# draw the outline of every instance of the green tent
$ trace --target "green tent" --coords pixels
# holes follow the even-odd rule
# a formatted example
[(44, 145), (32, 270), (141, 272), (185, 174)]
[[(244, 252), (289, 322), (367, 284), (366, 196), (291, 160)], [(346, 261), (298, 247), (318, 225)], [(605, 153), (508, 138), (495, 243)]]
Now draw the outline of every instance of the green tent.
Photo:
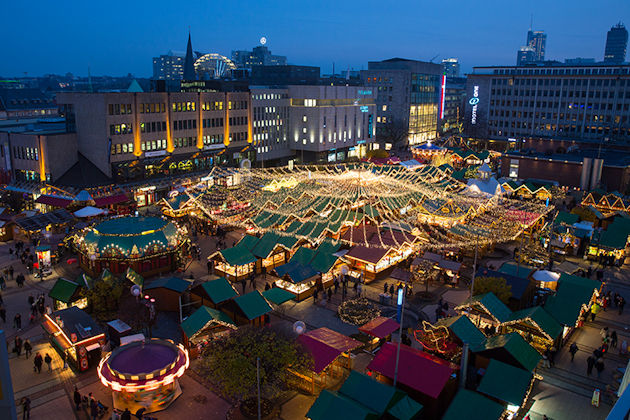
[(290, 300), (294, 300), (296, 296), (292, 293), (283, 289), (276, 287), (270, 289), (263, 292), (262, 293), (265, 299), (275, 304), (280, 305)]
[(311, 420), (375, 420), (379, 417), (375, 412), (371, 411), (366, 407), (350, 399), (329, 390), (323, 390), (313, 404), (305, 416)]
[(436, 326), (446, 326), (459, 340), (472, 346), (479, 345), (485, 341), (486, 337), (470, 320), (466, 315), (458, 315), (458, 316), (446, 318), (442, 318), (437, 322)]
[(482, 295), (478, 295), (474, 296), (455, 308), (456, 309), (474, 308), (489, 315), (498, 322), (501, 323), (505, 322), (509, 320), (512, 312), (508, 307), (491, 292), (489, 292)]
[(191, 339), (198, 333), (204, 329), (214, 324), (226, 326), (232, 328), (236, 328), (236, 325), (230, 317), (224, 313), (218, 310), (210, 308), (206, 306), (202, 306), (181, 323), (181, 327), (187, 338)]
[(536, 306), (512, 313), (511, 319), (508, 322), (508, 324), (523, 321), (529, 322), (533, 328), (539, 328), (544, 335), (546, 335), (549, 340), (554, 341), (562, 332), (562, 327), (542, 306)]
[(531, 371), (536, 367), (541, 358), (540, 353), (527, 343), (523, 337), (516, 331), (511, 333), (489, 337), (485, 342), (478, 346), (470, 348), (474, 353), (478, 353), (492, 359), (497, 359), (501, 358), (505, 361), (512, 361), (517, 363), (525, 369)]
[(533, 377), (532, 373), (517, 367), (492, 359), (489, 364), (483, 377), (477, 389), (478, 392), (482, 393), (505, 402), (511, 405), (520, 406), (524, 400), (530, 387)]
[(76, 283), (70, 280), (63, 278), (58, 278), (52, 289), (50, 291), (48, 295), (50, 297), (54, 300), (69, 304), (72, 300), (80, 286)]
[(231, 283), (224, 277), (217, 278), (219, 279), (207, 281), (193, 288), (192, 292), (197, 294), (201, 293), (205, 294), (207, 298), (211, 300), (213, 304), (218, 304), (238, 296), (238, 294)]
[(496, 420), (500, 419), (504, 410), (504, 406), (479, 394), (479, 393), (465, 389), (460, 389), (452, 401), (441, 420), (459, 420), (463, 419), (470, 420)]
[(251, 320), (255, 319), (268, 313), (274, 310), (260, 292), (256, 290), (238, 297), (234, 299), (234, 301), (248, 319)]

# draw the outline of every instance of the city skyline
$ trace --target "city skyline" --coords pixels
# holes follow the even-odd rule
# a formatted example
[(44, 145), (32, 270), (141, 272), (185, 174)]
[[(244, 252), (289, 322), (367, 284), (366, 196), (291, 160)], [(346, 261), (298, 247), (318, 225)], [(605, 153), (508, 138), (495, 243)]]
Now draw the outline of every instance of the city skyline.
[(607, 32), (614, 23), (630, 20), (630, 5), (625, 1), (613, 0), (605, 10), (587, 1), (571, 2), (564, 0), (550, 3), (540, 1), (499, 11), (499, 1), (487, 0), (473, 5), (454, 0), (440, 7), (424, 8), (411, 1), (401, 1), (385, 10), (376, 2), (338, 4), (326, 1), (307, 5), (297, 5), (279, 1), (262, 4), (248, 1), (237, 4), (211, 5), (193, 1), (184, 9), (163, 1), (161, 7), (130, 4), (105, 10), (76, 2), (63, 9), (50, 8), (47, 3), (29, 4), (28, 12), (23, 4), (13, 3), (6, 5), (7, 15), (18, 16), (29, 14), (32, 24), (25, 29), (18, 19), (10, 20), (0, 30), (4, 39), (12, 40), (5, 47), (0, 72), (3, 77), (34, 76), (51, 73), (85, 76), (89, 67), (92, 75), (122, 75), (131, 73), (139, 77), (151, 77), (151, 58), (171, 50), (184, 51), (190, 27), (194, 50), (230, 56), (232, 50), (251, 49), (263, 35), (267, 38), (267, 45), (274, 54), (286, 55), (290, 64), (321, 66), (323, 73), (331, 73), (333, 62), (337, 71), (366, 69), (368, 61), (399, 57), (437, 62), (450, 57), (459, 58), (463, 73), (469, 73), (473, 66), (511, 64), (514, 60), (514, 50), (521, 46), (533, 13), (533, 30), (545, 30), (548, 36), (546, 58), (561, 61), (565, 58), (586, 57), (602, 60)]

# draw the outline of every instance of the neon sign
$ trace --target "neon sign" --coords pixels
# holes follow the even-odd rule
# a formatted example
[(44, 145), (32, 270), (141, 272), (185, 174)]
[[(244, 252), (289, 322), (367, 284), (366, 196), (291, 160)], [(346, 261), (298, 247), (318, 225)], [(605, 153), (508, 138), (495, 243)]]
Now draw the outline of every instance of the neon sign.
[(471, 124), (476, 124), (477, 116), (477, 111), (479, 100), (480, 102), (479, 95), (479, 86), (474, 86), (473, 91), (473, 97), (469, 100), (469, 104), (472, 105), (471, 120)]

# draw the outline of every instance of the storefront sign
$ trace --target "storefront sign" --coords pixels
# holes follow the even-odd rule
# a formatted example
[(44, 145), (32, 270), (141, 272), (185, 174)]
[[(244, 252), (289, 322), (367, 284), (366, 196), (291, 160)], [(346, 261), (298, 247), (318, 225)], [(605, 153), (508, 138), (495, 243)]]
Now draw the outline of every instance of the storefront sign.
[(209, 145), (204, 146), (204, 150), (213, 150), (224, 149), (226, 145), (222, 144), (211, 144)]
[(476, 125), (478, 104), (480, 100), (479, 97), (479, 86), (474, 86), (473, 91), (473, 97), (469, 99), (469, 104), (472, 105), (471, 122), (471, 124)]
[(154, 157), (163, 156), (167, 154), (166, 150), (162, 150), (158, 151), (155, 151), (145, 152), (145, 157)]

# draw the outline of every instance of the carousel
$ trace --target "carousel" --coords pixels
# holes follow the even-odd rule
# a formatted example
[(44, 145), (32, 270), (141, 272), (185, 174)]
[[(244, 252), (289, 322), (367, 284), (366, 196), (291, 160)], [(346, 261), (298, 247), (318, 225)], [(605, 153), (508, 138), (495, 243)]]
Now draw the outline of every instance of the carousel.
[(112, 390), (113, 403), (115, 408), (122, 411), (128, 409), (133, 413), (144, 408), (146, 413), (158, 411), (165, 409), (182, 393), (178, 380), (189, 366), (189, 358), (188, 353), (181, 344), (177, 345), (170, 340), (156, 339), (147, 339), (140, 341), (135, 341), (117, 348), (103, 357), (98, 367), (97, 373), (103, 385)]
[(109, 219), (82, 230), (74, 236), (74, 243), (79, 255), (79, 261), (83, 270), (90, 275), (94, 276), (106, 269), (115, 274), (125, 273), (129, 268), (143, 277), (149, 277), (161, 273), (174, 271), (177, 267), (188, 241), (185, 230), (174, 223), (159, 217), (143, 217), (125, 216)]

